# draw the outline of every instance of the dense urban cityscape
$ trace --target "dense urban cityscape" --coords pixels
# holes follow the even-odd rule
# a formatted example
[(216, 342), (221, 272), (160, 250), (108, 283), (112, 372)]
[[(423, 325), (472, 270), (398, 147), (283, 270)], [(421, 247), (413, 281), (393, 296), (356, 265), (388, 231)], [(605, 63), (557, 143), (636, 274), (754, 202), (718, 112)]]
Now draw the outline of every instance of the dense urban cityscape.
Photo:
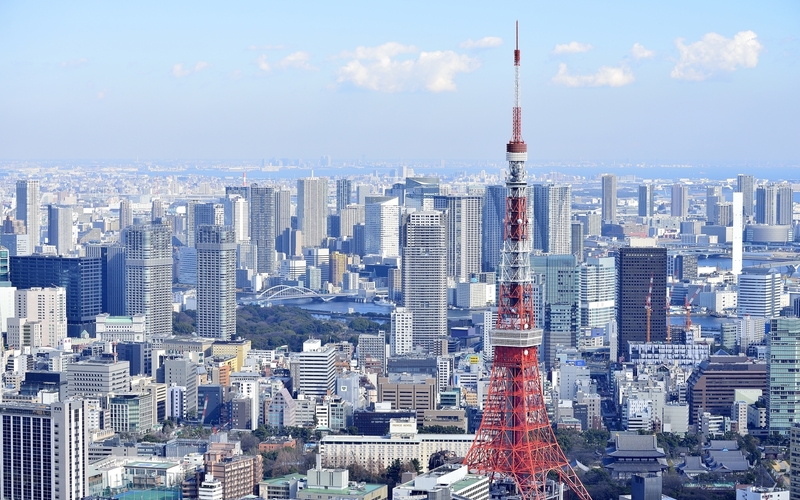
[[(680, 9), (576, 9), (581, 24), (620, 17), (599, 32), (582, 26), (598, 42), (564, 41), (567, 22), (518, 24), (512, 37), (485, 36), (456, 43), (420, 35), (442, 51), (392, 41), (449, 13), (441, 4), (410, 21), (422, 9), (383, 5), (355, 16), (351, 5), (284, 6), (268, 3), (219, 9), (168, 5), (133, 11), (127, 5), (44, 9), (0, 5), (0, 46), (20, 59), (2, 59), (0, 110), (0, 236), (0, 499), (11, 500), (800, 500), (800, 178), (797, 173), (796, 99), (776, 105), (797, 66), (792, 22), (734, 4), (726, 33), (745, 19), (760, 31), (739, 30), (729, 38), (707, 29), (721, 16), (707, 6), (697, 8), (698, 27), (675, 17)], [(449, 38), (507, 25), (508, 5), (495, 14), (475, 4), (450, 18)], [(513, 105), (502, 104), (504, 149), (498, 138), (498, 81), (513, 83)], [(534, 76), (536, 112), (523, 114), (523, 74)], [(249, 160), (159, 160), (237, 151), (238, 158), (269, 150)], [(717, 160), (585, 160), (592, 157), (721, 158)], [(485, 150), (491, 138), (491, 160), (452, 160)], [(524, 73), (521, 47), (532, 47), (534, 69)], [(263, 39), (292, 39), (291, 44), (243, 44), (244, 38)], [(612, 66), (604, 42), (625, 55)], [(485, 63), (484, 82), (464, 78)], [(766, 75), (750, 81), (761, 56)], [(563, 89), (594, 88), (567, 98)], [(197, 63), (183, 57), (201, 45)], [(670, 24), (693, 33), (689, 43)], [(630, 86), (625, 97), (605, 91)], [(60, 37), (69, 52), (52, 47)]]

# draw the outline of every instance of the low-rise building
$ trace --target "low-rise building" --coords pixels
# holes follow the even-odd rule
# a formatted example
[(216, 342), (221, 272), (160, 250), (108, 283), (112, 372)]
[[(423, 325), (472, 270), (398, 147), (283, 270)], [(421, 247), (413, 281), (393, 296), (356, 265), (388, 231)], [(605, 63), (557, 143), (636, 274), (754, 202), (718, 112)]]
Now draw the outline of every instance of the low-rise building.
[(470, 474), (466, 466), (459, 464), (446, 464), (425, 474), (420, 475), (409, 481), (395, 487), (393, 491), (393, 499), (398, 500), (435, 500), (443, 497), (442, 493), (449, 489), (448, 494), (444, 494), (444, 498), (457, 496), (469, 500), (489, 500), (489, 477), (480, 475)]

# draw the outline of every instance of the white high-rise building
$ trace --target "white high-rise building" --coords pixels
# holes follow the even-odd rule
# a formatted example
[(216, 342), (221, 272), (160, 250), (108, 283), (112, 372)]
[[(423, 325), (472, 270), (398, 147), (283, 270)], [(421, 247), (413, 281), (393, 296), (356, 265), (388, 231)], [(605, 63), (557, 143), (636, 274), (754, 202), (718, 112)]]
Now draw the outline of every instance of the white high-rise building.
[(250, 240), (250, 210), (248, 200), (239, 196), (237, 196), (230, 200), (231, 210), (231, 222), (235, 235), (236, 243), (249, 242)]
[(127, 310), (128, 315), (142, 314), (146, 315), (146, 331), (148, 336), (161, 334), (172, 335), (172, 232), (169, 226), (157, 224), (131, 226), (126, 230), (125, 245), (125, 257), (126, 279), (125, 283)]
[(293, 355), (291, 363), (291, 374), (296, 392), (321, 398), (327, 395), (335, 393), (335, 378), (336, 372), (335, 367), (336, 349), (330, 345), (322, 346), (319, 339), (309, 339), (304, 342), (302, 352)]
[(370, 196), (366, 198), (365, 217), (365, 253), (371, 255), (379, 255), (383, 257), (399, 257), (399, 220), (400, 210), (397, 197), (383, 196)]
[(580, 268), (580, 289), (581, 327), (605, 327), (615, 318), (616, 284), (616, 273), (615, 260), (612, 256), (603, 258), (589, 258)]
[(205, 225), (199, 227), (196, 244), (197, 250), (197, 336), (202, 337), (229, 340), (236, 334), (236, 247), (234, 231), (228, 226), (217, 226)]
[(773, 268), (747, 268), (738, 278), (737, 310), (739, 316), (749, 315), (768, 319), (774, 317), (779, 316), (781, 297), (783, 290), (783, 285), (780, 272)]
[(744, 194), (740, 192), (733, 193), (732, 214), (733, 225), (732, 236), (732, 273), (737, 276), (741, 274), (742, 270), (742, 250), (743, 228), (743, 206)]
[(119, 226), (121, 231), (133, 224), (133, 215), (132, 204), (129, 199), (121, 199), (119, 207)]
[(394, 356), (407, 354), (413, 350), (413, 314), (404, 307), (397, 307), (391, 314), (390, 351), (391, 355)]
[(187, 414), (186, 409), (186, 386), (179, 386), (175, 384), (171, 384), (167, 391), (167, 397), (166, 416), (177, 421), (181, 419), (186, 418)]
[(601, 208), (602, 222), (616, 223), (617, 188), (617, 176), (614, 174), (606, 174), (601, 177), (602, 199)]
[[(447, 276), (445, 271), (447, 262), (447, 252), (443, 214), (433, 211), (409, 213), (406, 224), (402, 268), (402, 290), (403, 305), (413, 316), (413, 343), (429, 353), (436, 355), (441, 354), (442, 341), (447, 335)], [(477, 246), (478, 239), (472, 243)]]
[(40, 244), (40, 189), (39, 180), (19, 180), (16, 184), (16, 218), (25, 224), (27, 234), (29, 235), (29, 248), (31, 249)]
[(250, 239), (257, 247), (257, 271), (261, 273), (270, 273), (275, 270), (276, 260), (275, 238), (277, 237), (275, 210), (277, 206), (274, 187), (253, 185), (250, 190)]
[(673, 217), (679, 217), (684, 218), (688, 216), (688, 186), (681, 184), (673, 184), (671, 191), (671, 205), (670, 212)]
[(297, 180), (297, 228), (303, 232), (305, 245), (312, 247), (319, 247), (326, 234), (328, 209), (328, 178), (311, 177)]
[(36, 288), (15, 290), (15, 318), (8, 318), (8, 345), (18, 349), (26, 346), (31, 347), (49, 347), (56, 348), (61, 340), (67, 337), (66, 294), (66, 289), (59, 287), (52, 288)]
[(0, 403), (0, 465), (0, 498), (7, 499), (75, 500), (88, 496), (88, 448), (89, 440), (88, 417), (88, 402), (84, 400), (69, 399), (65, 401), (46, 405), (19, 403)]
[(365, 223), (366, 219), (365, 206), (353, 204), (346, 207), (339, 212), (340, 218), (340, 236), (345, 237), (352, 238), (353, 234), (353, 226)]
[(67, 206), (62, 206), (50, 205), (48, 208), (48, 243), (56, 247), (56, 252), (60, 255), (67, 255), (74, 249), (73, 230), (73, 215), (72, 208)]
[(545, 253), (560, 255), (572, 253), (571, 240), (571, 187), (566, 185), (544, 184), (536, 184), (531, 187), (529, 196), (533, 213), (532, 222), (533, 248), (538, 249)]
[(481, 272), (481, 258), (482, 202), (482, 196), (434, 196), (434, 209), (446, 211), (445, 219), (447, 254), (447, 276), (452, 277), (459, 281), (468, 281), (472, 275)]

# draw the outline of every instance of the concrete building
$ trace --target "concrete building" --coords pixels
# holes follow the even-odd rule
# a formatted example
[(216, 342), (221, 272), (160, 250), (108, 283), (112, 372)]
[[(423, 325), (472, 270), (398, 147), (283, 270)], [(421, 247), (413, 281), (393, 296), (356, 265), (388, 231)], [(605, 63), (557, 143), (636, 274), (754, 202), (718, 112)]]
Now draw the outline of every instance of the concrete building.
[(245, 455), (235, 455), (210, 449), (204, 456), (205, 470), (206, 477), (211, 476), (222, 484), (222, 499), (239, 499), (251, 495), (257, 495), (259, 483), (262, 479), (263, 475), (262, 455), (258, 454), (253, 456)]
[(759, 186), (756, 190), (755, 223), (774, 226), (779, 225), (791, 225), (793, 217), (792, 209), (793, 207), (793, 195), (792, 186), (787, 183), (770, 183), (770, 184)]
[(102, 314), (97, 316), (96, 323), (96, 333), (98, 339), (107, 342), (136, 342), (141, 343), (147, 340), (146, 336), (145, 315), (121, 316), (112, 316), (108, 314)]
[(800, 500), (800, 425), (795, 425), (790, 429), (789, 438), (789, 454), (790, 470), (789, 474), (790, 478), (790, 496), (791, 500)]
[(74, 250), (75, 244), (73, 236), (73, 214), (72, 207), (66, 206), (48, 205), (48, 241), (50, 245), (54, 245), (58, 255), (68, 255)]
[(352, 188), (352, 181), (345, 179), (336, 179), (336, 209), (338, 214), (349, 205), (351, 204)]
[(16, 184), (16, 219), (22, 221), (29, 236), (29, 245), (31, 250), (40, 244), (40, 187), (39, 180), (18, 180)]
[(757, 389), (766, 393), (768, 388), (767, 379), (767, 365), (762, 362), (755, 362), (743, 356), (710, 356), (709, 360), (702, 362), (687, 380), (687, 394), (690, 407), (690, 423), (697, 424), (703, 412), (708, 412), (713, 415), (729, 415), (731, 406), (735, 400), (735, 389)]
[(534, 184), (529, 191), (530, 206), (533, 211), (531, 228), (533, 243), (533, 248), (549, 254), (572, 254), (571, 227), (571, 187), (567, 185), (543, 184)]
[(434, 453), (445, 450), (453, 452), (457, 456), (465, 456), (474, 441), (475, 436), (471, 434), (418, 434), (415, 420), (395, 419), (390, 425), (389, 436), (362, 436), (330, 435), (323, 437), (319, 444), (319, 452), (322, 458), (322, 464), (327, 467), (343, 468), (355, 463), (373, 472), (389, 467), (394, 460), (399, 460), (403, 463), (417, 458), (424, 472), (428, 470), (428, 458)]
[(482, 198), (478, 196), (454, 195), (434, 196), (434, 208), (445, 212), (444, 216), (446, 233), (447, 257), (447, 276), (453, 278), (457, 281), (469, 280), (472, 275), (481, 272), (481, 247), (480, 243), (482, 228), (482, 214), (481, 210)]
[(397, 356), (407, 354), (413, 350), (413, 314), (405, 308), (401, 307), (397, 307), (391, 312), (390, 349), (390, 355)]
[(508, 190), (505, 186), (497, 185), (486, 186), (483, 203), (482, 214), (482, 235), (481, 244), (482, 248), (481, 255), (482, 260), (481, 271), (486, 272), (495, 272), (500, 262), (500, 256), (503, 245), (503, 234), (506, 206), (506, 199), (508, 195)]
[(686, 218), (688, 214), (689, 203), (688, 198), (688, 186), (681, 184), (673, 184), (671, 190), (671, 200), (670, 213), (672, 217)]
[(617, 202), (617, 176), (614, 174), (606, 174), (601, 177), (601, 218), (604, 223), (611, 223), (613, 224), (617, 222), (616, 210)]
[(377, 402), (382, 403), (390, 403), (393, 410), (404, 409), (417, 410), (417, 419), (420, 426), (424, 424), (424, 410), (435, 410), (437, 402), (438, 384), (436, 379), (421, 375), (401, 374), (378, 378), (378, 389)]
[(580, 268), (580, 327), (604, 327), (615, 319), (616, 289), (616, 276), (615, 259), (610, 257), (602, 258), (589, 258)]
[(447, 335), (447, 252), (443, 215), (433, 211), (409, 213), (405, 229), (405, 243), (401, 268), (403, 275), (402, 293), (403, 307), (413, 315), (413, 344), (433, 355), (442, 354), (442, 341)]
[(770, 323), (767, 370), (768, 392), (767, 404), (768, 418), (768, 427), (771, 435), (778, 434), (785, 435), (796, 423), (800, 423), (800, 416), (796, 416), (796, 412), (800, 404), (800, 374), (794, 366), (800, 356), (800, 318), (781, 317), (772, 319)]
[(172, 237), (170, 227), (165, 225), (153, 224), (132, 226), (127, 229), (125, 241), (126, 277), (125, 283), (126, 293), (127, 314), (143, 314), (146, 318), (146, 335), (172, 335)]
[(66, 365), (68, 397), (106, 395), (112, 393), (125, 392), (130, 391), (130, 380), (129, 363), (125, 361), (80, 361)]
[(16, 290), (14, 304), (15, 317), (7, 319), (7, 339), (9, 347), (20, 349), (24, 347), (46, 347), (57, 348), (62, 340), (67, 337), (66, 292), (64, 288), (57, 287), (53, 288), (36, 288)]
[(197, 290), (197, 335), (201, 337), (229, 340), (236, 335), (236, 251), (235, 234), (229, 226), (218, 226), (204, 225), (199, 227), (196, 240), (198, 277)]
[(738, 174), (737, 179), (736, 192), (743, 194), (743, 214), (745, 218), (751, 218), (754, 214), (754, 192), (755, 180), (753, 175)]
[(88, 401), (70, 399), (66, 401), (47, 405), (4, 403), (0, 404), (0, 443), (0, 464), (0, 497), (7, 499), (77, 500), (88, 496), (88, 446), (89, 440), (88, 417)]
[(780, 272), (774, 268), (745, 268), (739, 276), (738, 281), (737, 310), (740, 317), (747, 315), (764, 318), (771, 318), (780, 315), (781, 295), (783, 291), (783, 284)]
[(655, 212), (654, 207), (655, 207), (654, 196), (654, 185), (651, 183), (647, 184), (641, 185), (638, 188), (638, 217), (653, 217)]
[(382, 376), (386, 374), (387, 363), (386, 362), (386, 337), (385, 332), (381, 331), (377, 335), (363, 334), (358, 335), (358, 365), (361, 370), (372, 373), (377, 373)]
[(745, 488), (736, 490), (736, 500), (790, 500), (790, 490), (787, 490), (776, 487), (751, 486)]
[(257, 272), (262, 273), (274, 272), (276, 264), (276, 253), (275, 240), (278, 233), (276, 229), (276, 208), (278, 204), (274, 188), (269, 186), (260, 186), (254, 183), (250, 189), (250, 240), (257, 248)]
[(326, 234), (328, 208), (328, 178), (309, 177), (297, 180), (297, 229), (303, 232), (305, 245), (312, 247), (319, 247)]
[(336, 351), (332, 345), (322, 346), (319, 339), (309, 339), (304, 342), (303, 351), (292, 355), (291, 364), (291, 373), (294, 391), (299, 394), (321, 398), (335, 392), (335, 365)]
[(488, 477), (468, 473), (468, 469), (465, 465), (457, 464), (446, 464), (427, 473), (419, 475), (410, 481), (396, 486), (393, 491), (393, 498), (397, 500), (414, 500), (418, 499), (432, 500), (448, 496), (473, 500), (488, 500), (490, 482)]
[(581, 320), (580, 301), (580, 274), (575, 257), (571, 254), (561, 255), (534, 256), (530, 258), (532, 273), (544, 276), (544, 322), (543, 327), (545, 331), (544, 340), (544, 358), (547, 368), (552, 367), (558, 346), (569, 348), (577, 346), (576, 342)]
[(145, 434), (153, 430), (156, 420), (154, 400), (154, 394), (149, 392), (121, 392), (110, 395), (109, 404), (110, 428), (119, 433)]
[(184, 358), (176, 359), (165, 359), (160, 370), (163, 374), (163, 380), (160, 376), (158, 381), (165, 384), (170, 388), (173, 384), (185, 388), (185, 399), (186, 403), (185, 408), (186, 415), (197, 415), (198, 411), (198, 383), (197, 368), (193, 362)]
[(385, 196), (370, 196), (366, 197), (365, 216), (366, 231), (365, 236), (365, 252), (369, 255), (378, 255), (382, 257), (396, 257), (400, 255), (399, 244), (400, 209), (397, 197)]

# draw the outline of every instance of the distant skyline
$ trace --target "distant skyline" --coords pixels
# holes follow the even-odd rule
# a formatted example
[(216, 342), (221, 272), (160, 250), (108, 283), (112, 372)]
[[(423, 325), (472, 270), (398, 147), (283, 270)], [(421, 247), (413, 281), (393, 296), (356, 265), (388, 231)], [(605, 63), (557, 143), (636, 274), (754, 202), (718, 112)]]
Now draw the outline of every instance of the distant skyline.
[(583, 1), (497, 5), (481, 2), (429, 3), (188, 3), (2, 2), (0, 15), (0, 160), (49, 159), (312, 158), (423, 159), (501, 161), (509, 138), (513, 84), (514, 21), (519, 19), (522, 56), (523, 137), (529, 145), (530, 161), (617, 160), (621, 161), (796, 164), (800, 159), (800, 3), (788, 1), (759, 4), (748, 2), (601, 3)]

